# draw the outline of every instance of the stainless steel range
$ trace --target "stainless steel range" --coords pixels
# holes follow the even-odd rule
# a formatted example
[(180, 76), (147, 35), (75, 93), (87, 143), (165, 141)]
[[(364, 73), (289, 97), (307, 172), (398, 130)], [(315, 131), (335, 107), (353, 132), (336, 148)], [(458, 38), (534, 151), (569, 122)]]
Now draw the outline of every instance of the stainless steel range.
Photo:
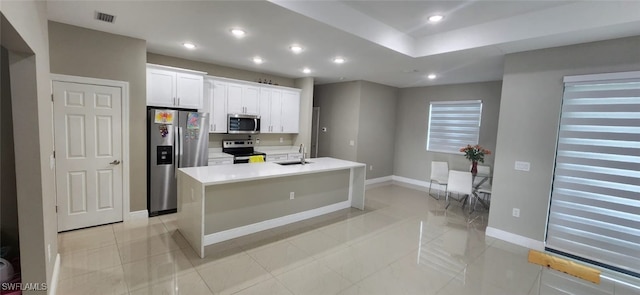
[(223, 146), (222, 151), (225, 153), (232, 154), (234, 157), (234, 164), (249, 163), (250, 156), (262, 156), (264, 161), (266, 158), (266, 154), (264, 153), (254, 151), (254, 144), (253, 140), (223, 140)]

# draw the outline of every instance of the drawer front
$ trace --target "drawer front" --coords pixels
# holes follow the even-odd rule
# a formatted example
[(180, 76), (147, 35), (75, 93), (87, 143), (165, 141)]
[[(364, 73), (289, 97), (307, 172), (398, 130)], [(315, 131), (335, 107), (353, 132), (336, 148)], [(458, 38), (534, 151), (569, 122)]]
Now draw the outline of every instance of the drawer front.
[(225, 165), (229, 164), (233, 164), (233, 159), (209, 159), (208, 162), (208, 166)]
[(288, 159), (288, 155), (286, 154), (280, 154), (276, 155), (267, 155), (266, 157), (266, 161), (269, 162), (283, 161), (287, 161)]
[(288, 154), (288, 160), (300, 160), (302, 158), (302, 154), (300, 153), (295, 153), (293, 154)]

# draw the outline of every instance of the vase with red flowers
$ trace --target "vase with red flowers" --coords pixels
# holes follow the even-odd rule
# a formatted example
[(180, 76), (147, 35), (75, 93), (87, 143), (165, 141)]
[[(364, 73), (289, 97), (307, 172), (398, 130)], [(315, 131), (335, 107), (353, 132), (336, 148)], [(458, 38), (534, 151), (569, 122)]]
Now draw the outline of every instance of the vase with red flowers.
[(471, 146), (473, 145), (468, 145), (460, 149), (460, 152), (463, 152), (466, 158), (472, 162), (471, 172), (473, 175), (477, 174), (477, 162), (484, 163), (484, 156), (491, 154), (491, 151), (482, 147), (479, 145)]

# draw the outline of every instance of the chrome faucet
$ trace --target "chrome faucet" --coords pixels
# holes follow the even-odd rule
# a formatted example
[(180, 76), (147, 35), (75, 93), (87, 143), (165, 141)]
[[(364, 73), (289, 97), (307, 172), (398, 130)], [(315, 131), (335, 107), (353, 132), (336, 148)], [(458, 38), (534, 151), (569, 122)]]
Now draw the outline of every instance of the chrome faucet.
[(305, 149), (303, 144), (300, 144), (299, 152), (302, 154), (301, 159), (301, 164), (304, 165), (306, 161), (305, 160)]

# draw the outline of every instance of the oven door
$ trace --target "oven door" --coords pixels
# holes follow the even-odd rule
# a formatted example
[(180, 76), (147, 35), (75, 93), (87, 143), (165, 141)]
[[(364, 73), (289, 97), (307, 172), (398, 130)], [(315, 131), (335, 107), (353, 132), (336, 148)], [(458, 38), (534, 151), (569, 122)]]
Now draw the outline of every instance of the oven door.
[(251, 115), (233, 114), (228, 114), (228, 134), (258, 134), (260, 131), (260, 116)]

